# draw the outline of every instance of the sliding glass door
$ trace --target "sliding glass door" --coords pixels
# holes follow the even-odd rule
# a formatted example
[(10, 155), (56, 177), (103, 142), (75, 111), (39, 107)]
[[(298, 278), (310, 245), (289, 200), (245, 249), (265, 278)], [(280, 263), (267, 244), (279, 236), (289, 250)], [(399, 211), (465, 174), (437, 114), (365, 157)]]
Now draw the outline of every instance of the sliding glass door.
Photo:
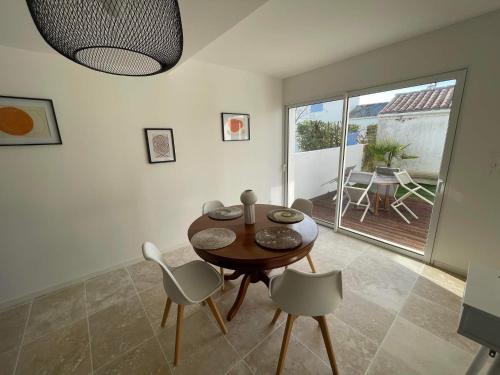
[(451, 152), (465, 76), (465, 72), (461, 71), (377, 88), (347, 93), (341, 98), (288, 108), (288, 176), (287, 181), (288, 205), (296, 198), (306, 198), (312, 200), (314, 205), (314, 217), (320, 222), (329, 224), (344, 232), (382, 244), (387, 247), (412, 253), (430, 259)]
[(335, 99), (301, 106), (289, 107), (288, 112), (288, 205), (290, 206), (296, 198), (303, 198), (310, 199), (313, 203), (313, 217), (321, 222), (333, 225), (335, 221), (335, 202), (338, 180), (339, 160), (342, 141), (342, 127), (344, 104), (344, 99)]

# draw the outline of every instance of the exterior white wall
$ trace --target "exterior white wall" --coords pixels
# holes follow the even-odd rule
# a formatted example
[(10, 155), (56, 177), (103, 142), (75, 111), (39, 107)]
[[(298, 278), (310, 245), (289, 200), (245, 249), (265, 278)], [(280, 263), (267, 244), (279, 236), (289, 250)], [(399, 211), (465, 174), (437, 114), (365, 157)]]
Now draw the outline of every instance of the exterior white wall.
[(407, 154), (417, 156), (417, 159), (408, 159), (396, 162), (393, 166), (406, 169), (413, 177), (437, 180), (441, 164), (448, 126), (449, 114), (449, 110), (435, 111), (382, 115), (378, 117), (377, 141), (389, 138), (397, 141), (402, 144), (409, 144), (405, 151)]
[[(303, 198), (310, 199), (337, 189), (336, 183), (320, 186), (338, 175), (338, 169), (339, 163), (340, 147), (333, 148), (304, 152), (294, 153), (291, 162), (290, 168), (293, 169), (293, 178), (289, 180), (290, 184), (289, 197), (290, 202), (297, 198)], [(361, 167), (364, 145), (359, 144), (346, 147), (346, 159), (349, 165), (357, 165), (356, 171)]]
[(497, 123), (498, 113), (498, 94), (500, 90), (500, 75), (497, 70), (500, 59), (500, 48), (496, 48), (500, 31), (500, 10), (452, 26), (311, 71), (284, 80), (283, 94), (286, 105), (349, 91), (362, 89), (468, 67), (468, 72), (455, 141), (434, 248), (433, 259), (436, 264), (465, 274), (470, 262), (484, 263), (500, 269), (499, 243), (500, 197), (497, 190), (500, 185), (500, 154), (498, 144), (500, 137), (500, 127)]
[[(191, 222), (200, 215), (202, 202), (218, 198), (227, 204), (238, 204), (241, 191), (250, 187), (258, 193), (259, 202), (280, 204), (282, 200), (282, 84), (280, 80), (193, 60), (187, 61), (169, 73), (143, 78), (121, 77), (95, 72), (73, 63), (59, 55), (36, 53), (0, 46), (0, 86), (2, 95), (49, 98), (53, 100), (64, 145), (0, 147), (0, 304), (141, 257), (140, 244), (146, 240), (154, 241), (162, 249), (171, 249), (187, 243), (187, 230)], [(148, 165), (143, 127), (173, 127), (178, 162)], [(251, 140), (247, 142), (221, 142), (220, 112), (243, 112), (251, 115)]]

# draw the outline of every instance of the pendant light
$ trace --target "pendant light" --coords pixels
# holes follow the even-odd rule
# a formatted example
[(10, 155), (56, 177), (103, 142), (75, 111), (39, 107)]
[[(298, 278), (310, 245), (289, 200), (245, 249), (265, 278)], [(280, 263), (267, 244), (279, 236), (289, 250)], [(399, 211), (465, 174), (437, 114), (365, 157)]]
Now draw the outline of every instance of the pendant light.
[(164, 72), (175, 66), (181, 57), (183, 46), (183, 37), (180, 13), (177, 0), (27, 0), (28, 7), (35, 24), (45, 41), (58, 52), (77, 63), (98, 71), (119, 75), (132, 76), (147, 76)]

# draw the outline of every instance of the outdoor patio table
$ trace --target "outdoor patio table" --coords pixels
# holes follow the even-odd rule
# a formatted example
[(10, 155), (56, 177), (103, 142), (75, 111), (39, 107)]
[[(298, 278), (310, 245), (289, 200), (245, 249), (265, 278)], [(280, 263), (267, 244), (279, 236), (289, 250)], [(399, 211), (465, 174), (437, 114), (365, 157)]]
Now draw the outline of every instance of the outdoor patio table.
[(372, 184), (376, 186), (375, 197), (373, 212), (374, 215), (378, 215), (380, 207), (381, 193), (384, 195), (384, 200), (383, 198), (384, 204), (383, 209), (388, 211), (389, 207), (389, 190), (390, 186), (394, 186), (399, 185), (398, 180), (393, 176), (377, 174), (375, 171), (375, 176)]
[[(227, 315), (228, 322), (235, 316), (243, 301), (249, 284), (260, 281), (269, 286), (269, 271), (273, 269), (283, 267), (296, 262), (307, 255), (312, 249), (318, 234), (318, 227), (315, 221), (306, 214), (303, 220), (294, 224), (279, 224), (268, 219), (267, 213), (272, 210), (285, 207), (271, 205), (257, 204), (255, 208), (255, 224), (246, 225), (243, 216), (233, 220), (220, 221), (211, 219), (208, 215), (201, 216), (192, 223), (188, 231), (188, 238), (191, 239), (195, 233), (208, 228), (226, 228), (235, 232), (237, 237), (233, 243), (223, 248), (214, 250), (206, 250), (194, 248), (195, 252), (204, 260), (219, 267), (234, 270), (232, 274), (223, 277), (227, 280), (234, 280), (243, 276), (237, 297)], [(255, 233), (266, 227), (288, 227), (300, 233), (302, 237), (302, 244), (295, 249), (283, 251), (272, 251), (261, 247), (255, 241)]]

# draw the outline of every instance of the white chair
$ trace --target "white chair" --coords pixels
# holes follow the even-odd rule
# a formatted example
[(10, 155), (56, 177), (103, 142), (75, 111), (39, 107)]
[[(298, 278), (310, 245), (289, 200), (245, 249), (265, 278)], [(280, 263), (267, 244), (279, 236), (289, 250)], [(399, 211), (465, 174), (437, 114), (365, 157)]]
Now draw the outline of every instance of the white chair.
[(338, 370), (331, 341), (328, 327), (325, 316), (333, 311), (338, 306), (342, 299), (342, 271), (336, 270), (321, 274), (317, 274), (303, 273), (296, 270), (288, 269), (282, 274), (271, 278), (269, 286), (269, 293), (271, 298), (278, 307), (270, 324), (275, 324), (282, 310), (288, 314), (279, 360), (277, 368), (276, 375), (282, 372), (293, 324), (295, 320), (298, 316), (306, 316), (313, 317), (319, 323), (333, 373), (338, 375)]
[(163, 282), (165, 291), (167, 295), (167, 299), (161, 324), (162, 329), (165, 326), (172, 301), (178, 304), (174, 362), (174, 367), (178, 364), (180, 356), (180, 350), (183, 327), (183, 316), (184, 306), (205, 301), (209, 306), (223, 334), (227, 334), (227, 330), (219, 312), (211, 297), (217, 290), (223, 282), (218, 272), (210, 265), (200, 260), (193, 261), (176, 268), (170, 267), (165, 264), (157, 247), (152, 242), (147, 242), (142, 245), (144, 259), (156, 262), (160, 267), (163, 273)]
[(401, 218), (409, 224), (411, 223), (404, 215), (399, 209), (400, 206), (404, 207), (416, 220), (418, 217), (403, 201), (412, 195), (414, 195), (418, 197), (429, 204), (433, 206), (434, 202), (423, 196), (418, 191), (424, 191), (434, 197), (436, 197), (434, 193), (415, 182), (411, 177), (405, 169), (404, 171), (393, 173), (400, 185), (398, 186), (406, 190), (406, 193), (402, 196), (394, 201), (390, 206), (399, 214)]
[[(225, 207), (223, 203), (217, 200), (212, 200), (214, 201), (209, 201), (204, 203), (202, 206), (202, 215), (208, 214), (208, 213), (217, 209)], [(221, 266), (219, 269), (222, 279), (224, 280), (224, 270)], [(224, 282), (223, 282), (221, 286), (221, 291), (224, 291)]]
[[(342, 212), (342, 216), (344, 216), (349, 206), (352, 204), (356, 205), (358, 207), (365, 207), (364, 211), (360, 220), (362, 223), (371, 204), (368, 193), (372, 184), (373, 180), (375, 176), (373, 173), (357, 171), (351, 171), (349, 176), (344, 187), (344, 192), (348, 199), (347, 203), (345, 207)], [(362, 184), (367, 186), (362, 188), (363, 187), (350, 186), (355, 184)]]
[[(344, 184), (352, 170), (357, 166), (355, 165), (351, 165), (353, 166), (346, 167), (344, 171)], [(337, 191), (338, 189), (338, 177), (336, 177), (332, 179), (321, 185), (319, 186), (324, 186), (328, 184), (335, 183), (333, 182), (337, 183)], [(338, 192), (336, 192), (336, 193), (332, 199), (332, 200), (336, 200), (337, 196), (338, 196)]]
[[(312, 217), (313, 211), (313, 202), (307, 199), (299, 198), (292, 203), (291, 208), (299, 211), (311, 217)], [(306, 256), (306, 257), (309, 263), (311, 269), (313, 273), (317, 273), (310, 254), (309, 252)]]

